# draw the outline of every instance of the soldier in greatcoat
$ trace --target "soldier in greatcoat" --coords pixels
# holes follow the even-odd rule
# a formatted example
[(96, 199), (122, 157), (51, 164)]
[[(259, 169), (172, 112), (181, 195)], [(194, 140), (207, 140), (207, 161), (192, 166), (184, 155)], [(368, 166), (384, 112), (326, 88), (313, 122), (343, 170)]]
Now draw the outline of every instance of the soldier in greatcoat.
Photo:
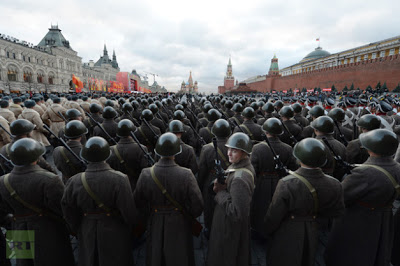
[(265, 228), (267, 232), (272, 238), (267, 249), (267, 264), (271, 266), (308, 265), (315, 265), (316, 255), (318, 247), (318, 238), (321, 231), (327, 230), (326, 225), (330, 219), (340, 216), (344, 212), (343, 195), (341, 185), (339, 181), (323, 173), (321, 167), (327, 162), (327, 150), (325, 146), (317, 140), (311, 138), (307, 138), (298, 143), (293, 150), (293, 155), (300, 161), (301, 167), (279, 181), (267, 213), (265, 217)]
[(151, 266), (172, 265), (195, 265), (194, 256), (192, 232), (192, 220), (201, 215), (203, 208), (203, 202), (200, 191), (195, 178), (189, 169), (178, 166), (174, 160), (174, 156), (181, 152), (181, 148), (179, 138), (172, 133), (165, 133), (157, 140), (155, 151), (161, 158), (153, 167), (144, 169), (139, 178), (134, 194), (135, 201), (138, 209), (145, 213), (151, 212), (147, 226), (146, 264)]
[(92, 103), (91, 103), (89, 108), (91, 117), (88, 116), (83, 122), (88, 129), (87, 139), (94, 135), (93, 134), (94, 127), (96, 126), (96, 122), (100, 123), (101, 124), (104, 120), (102, 116), (101, 117), (102, 108), (100, 104)]
[(249, 222), (251, 200), (254, 189), (254, 180), (255, 172), (249, 158), (252, 148), (252, 144), (250, 138), (244, 133), (239, 132), (233, 134), (228, 140), (226, 144), (228, 148), (228, 154), (230, 165), (226, 171), (227, 175), (225, 184), (220, 184), (215, 179), (213, 191), (216, 193), (215, 200), (217, 204), (215, 208), (214, 213), (208, 250), (207, 266), (222, 265), (230, 266), (249, 265), (251, 260), (250, 249), (250, 226)]
[(65, 122), (63, 118), (63, 115), (65, 118), (66, 112), (67, 111), (60, 103), (60, 98), (53, 98), (53, 104), (50, 105), (52, 106), (47, 107), (47, 109), (41, 117), (44, 122), (49, 125), (50, 129), (58, 136), (59, 131), (65, 126)]
[(160, 129), (150, 124), (150, 122), (153, 118), (153, 113), (148, 109), (144, 109), (142, 112), (141, 117), (142, 121), (141, 124), (134, 133), (135, 135), (138, 139), (140, 143), (146, 146), (148, 151), (152, 153), (154, 150), (156, 142), (158, 138), (161, 134)]
[[(302, 130), (301, 126), (297, 124), (296, 120), (293, 119), (294, 113), (294, 111), (291, 106), (286, 106), (282, 107), (279, 113), (284, 127), (284, 131), (280, 138), (283, 142), (292, 146), (296, 145), (296, 141), (298, 141), (302, 139), (301, 135), (302, 131)], [(294, 136), (294, 140), (290, 137), (290, 136)]]
[(41, 144), (34, 140), (29, 138), (24, 138), (15, 142), (10, 148), (10, 156), (11, 160), (15, 166), (11, 173), (0, 178), (0, 208), (13, 215), (12, 230), (24, 230), (22, 231), (14, 231), (15, 234), (20, 234), (24, 238), (24, 231), (31, 230), (34, 232), (34, 238), (30, 239), (25, 235), (25, 240), (31, 240), (34, 246), (34, 253), (31, 260), (17, 259), (17, 265), (61, 265), (70, 266), (74, 265), (74, 259), (72, 253), (68, 231), (62, 216), (61, 204), (61, 200), (64, 190), (64, 186), (59, 177), (55, 174), (45, 170), (37, 165), (38, 160), (45, 152), (45, 148)]
[(257, 124), (252, 120), (255, 116), (255, 114), (254, 109), (250, 107), (247, 107), (243, 110), (242, 115), (244, 119), (243, 123), (234, 129), (234, 133), (238, 132), (242, 132), (248, 135), (253, 142), (254, 143), (259, 142), (257, 141), (262, 141), (263, 137), (263, 132), (261, 126)]
[[(285, 170), (283, 169), (276, 169), (276, 166), (271, 149), (265, 141), (263, 141), (254, 146), (251, 155), (251, 162), (256, 172), (255, 181), (255, 188), (252, 201), (251, 218), (251, 226), (258, 236), (266, 237), (264, 222), (264, 218), (278, 182), (283, 177)], [(296, 170), (297, 166), (294, 156), (292, 154), (292, 147), (289, 145), (281, 141), (278, 136), (283, 134), (282, 122), (276, 118), (270, 118), (263, 124), (263, 129), (276, 154), (278, 155), (280, 160), (287, 169)]]
[(21, 113), (22, 113), (23, 109), (21, 106), (22, 104), (22, 99), (20, 97), (17, 97), (13, 98), (13, 104), (12, 102), (9, 108), (11, 112), (12, 110), (13, 114), (14, 112), (15, 118), (18, 118)]
[(104, 120), (101, 124), (101, 127), (109, 134), (107, 135), (100, 127), (100, 126), (95, 126), (93, 132), (93, 136), (99, 136), (107, 140), (109, 144), (114, 144), (113, 140), (109, 138), (112, 137), (115, 141), (117, 129), (117, 124), (114, 120), (117, 116), (118, 115), (114, 108), (110, 106), (106, 106), (104, 109), (102, 116)]
[(76, 234), (79, 241), (79, 265), (85, 266), (90, 265), (133, 265), (133, 256), (131, 248), (131, 230), (136, 221), (137, 213), (128, 177), (124, 174), (118, 171), (113, 170), (105, 161), (110, 155), (110, 149), (107, 141), (100, 137), (91, 137), (82, 148), (81, 153), (81, 157), (89, 162), (86, 171), (73, 176), (68, 180), (62, 200), (62, 208), (64, 216), (72, 231)]
[(0, 115), (5, 118), (8, 122), (10, 125), (16, 118), (13, 112), (9, 110), (9, 104), (8, 100), (1, 100), (0, 103)]
[(210, 143), (212, 140), (213, 136), (211, 132), (212, 127), (215, 121), (216, 121), (222, 117), (221, 113), (215, 109), (210, 109), (207, 114), (207, 118), (208, 122), (207, 126), (202, 128), (199, 130), (199, 134), (203, 139), (205, 142), (206, 143)]

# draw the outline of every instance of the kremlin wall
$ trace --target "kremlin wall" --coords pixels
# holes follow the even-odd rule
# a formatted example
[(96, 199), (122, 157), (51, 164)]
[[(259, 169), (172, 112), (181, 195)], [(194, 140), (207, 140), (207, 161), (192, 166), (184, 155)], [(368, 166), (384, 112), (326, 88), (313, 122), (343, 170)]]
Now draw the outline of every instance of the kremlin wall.
[(368, 86), (374, 87), (380, 81), (382, 85), (385, 81), (389, 90), (393, 90), (400, 82), (400, 56), (399, 52), (400, 42), (400, 36), (355, 48), (338, 53), (332, 55), (318, 47), (298, 63), (292, 66), (279, 70), (278, 65), (278, 60), (275, 56), (271, 61), (271, 66), (267, 75), (263, 75), (241, 81), (239, 85), (232, 86), (232, 69), (231, 60), (229, 59), (227, 75), (224, 79), (224, 86), (218, 86), (218, 93), (234, 93), (238, 89), (243, 92), (243, 86), (250, 92), (269, 92), (273, 90), (279, 91), (291, 89), (298, 89), (331, 88), (333, 84), (340, 92), (345, 86), (350, 87), (353, 83), (355, 88), (365, 89)]

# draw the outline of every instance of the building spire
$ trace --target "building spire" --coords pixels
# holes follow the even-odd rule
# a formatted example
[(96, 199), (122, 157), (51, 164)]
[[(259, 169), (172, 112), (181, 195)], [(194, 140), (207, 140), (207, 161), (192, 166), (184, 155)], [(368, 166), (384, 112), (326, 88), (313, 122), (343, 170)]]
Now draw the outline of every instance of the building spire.
[(107, 55), (108, 55), (107, 48), (106, 49), (106, 44), (104, 44), (104, 51), (103, 52), (104, 56)]
[(116, 61), (116, 58), (115, 49), (113, 49), (113, 61)]
[(229, 58), (228, 66), (229, 66), (233, 65), (231, 63), (231, 55)]

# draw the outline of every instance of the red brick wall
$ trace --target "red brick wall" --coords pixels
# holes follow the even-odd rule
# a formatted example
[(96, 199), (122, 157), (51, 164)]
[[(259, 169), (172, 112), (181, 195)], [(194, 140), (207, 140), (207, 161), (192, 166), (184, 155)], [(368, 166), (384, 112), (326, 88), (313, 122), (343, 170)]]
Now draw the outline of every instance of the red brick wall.
[(346, 85), (349, 89), (353, 82), (355, 88), (365, 89), (369, 85), (374, 88), (380, 80), (382, 86), (386, 82), (388, 89), (392, 90), (397, 86), (400, 81), (400, 54), (396, 55), (344, 65), (298, 74), (282, 77), (268, 77), (263, 81), (246, 84), (252, 89), (262, 92), (268, 92), (272, 89), (277, 90), (285, 90), (291, 88), (303, 88), (312, 89), (316, 87), (325, 88), (330, 88), (333, 84), (338, 90), (342, 90)]

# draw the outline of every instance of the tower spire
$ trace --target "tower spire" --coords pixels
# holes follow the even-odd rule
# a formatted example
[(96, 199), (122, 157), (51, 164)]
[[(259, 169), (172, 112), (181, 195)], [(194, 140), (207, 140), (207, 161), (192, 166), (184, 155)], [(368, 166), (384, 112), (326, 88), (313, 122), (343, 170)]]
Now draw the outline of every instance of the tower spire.
[(106, 44), (104, 44), (104, 49), (103, 53), (104, 55), (108, 55), (107, 48), (106, 49)]

